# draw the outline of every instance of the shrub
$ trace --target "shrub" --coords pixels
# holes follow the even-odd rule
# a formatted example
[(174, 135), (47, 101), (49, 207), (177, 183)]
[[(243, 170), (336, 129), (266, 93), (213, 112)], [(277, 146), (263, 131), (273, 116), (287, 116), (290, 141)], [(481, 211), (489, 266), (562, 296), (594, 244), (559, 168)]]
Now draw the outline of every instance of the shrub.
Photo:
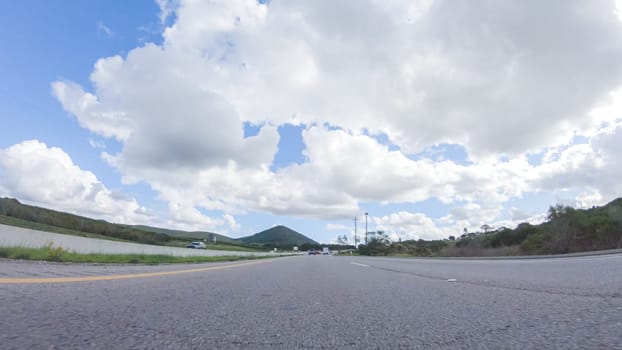
[(63, 256), (65, 253), (65, 251), (62, 246), (54, 247), (54, 243), (53, 242), (49, 242), (45, 247), (47, 252), (47, 259), (53, 261), (62, 261)]
[(520, 250), (525, 253), (541, 253), (545, 252), (547, 244), (550, 240), (550, 237), (548, 235), (541, 233), (532, 234), (527, 237), (520, 245)]

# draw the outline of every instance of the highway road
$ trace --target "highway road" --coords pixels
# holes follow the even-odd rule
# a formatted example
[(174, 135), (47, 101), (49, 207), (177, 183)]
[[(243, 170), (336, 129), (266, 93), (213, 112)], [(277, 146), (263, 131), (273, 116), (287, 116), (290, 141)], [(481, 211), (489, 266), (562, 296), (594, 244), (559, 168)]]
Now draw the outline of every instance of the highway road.
[(54, 264), (3, 260), (0, 265), (0, 346), (4, 349), (372, 349), (622, 349), (622, 254), (551, 259), (491, 260), (406, 259), (323, 256), (302, 256), (232, 263), (150, 266)]

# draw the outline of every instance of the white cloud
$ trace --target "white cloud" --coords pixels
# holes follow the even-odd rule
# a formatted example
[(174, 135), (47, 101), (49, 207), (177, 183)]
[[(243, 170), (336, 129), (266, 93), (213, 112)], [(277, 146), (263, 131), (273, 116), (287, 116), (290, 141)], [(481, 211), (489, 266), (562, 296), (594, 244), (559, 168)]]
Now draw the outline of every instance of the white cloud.
[(576, 207), (583, 208), (591, 208), (592, 206), (599, 205), (603, 204), (603, 195), (596, 191), (591, 192), (584, 192), (579, 194), (576, 198)]
[(156, 2), (160, 8), (160, 12), (159, 17), (161, 23), (164, 24), (177, 8), (179, 5), (179, 1), (177, 0), (156, 0)]
[(239, 231), (240, 227), (240, 224), (236, 222), (235, 217), (231, 215), (227, 214), (226, 213), (223, 217), (223, 218), (225, 222), (229, 227), (232, 231)]
[[(53, 94), (82, 126), (101, 136), (121, 141), (122, 151), (102, 156), (122, 173), (125, 183), (147, 181), (171, 207), (171, 220), (187, 227), (222, 225), (238, 227), (233, 217), (212, 218), (201, 213), (201, 209), (226, 211), (227, 215), (257, 211), (324, 219), (348, 218), (360, 211), (359, 202), (412, 203), (434, 198), (453, 206), (449, 214), (435, 222), (428, 217), (402, 211), (379, 219), (378, 225), (405, 234), (439, 237), (459, 227), (478, 227), (484, 223), (513, 221), (503, 211), (506, 201), (529, 192), (546, 192), (573, 189), (586, 194), (577, 199), (582, 203), (594, 203), (622, 193), (619, 181), (621, 104), (622, 66), (622, 32), (613, 2), (562, 1), (558, 2), (380, 1), (283, 1), (263, 5), (254, 0), (188, 1), (158, 0), (162, 24), (175, 19), (163, 32), (163, 45), (148, 44), (130, 51), (127, 57), (100, 58), (90, 76), (93, 92), (67, 80), (52, 83)], [(305, 162), (270, 171), (279, 140), (277, 126), (287, 123), (304, 124)], [(469, 164), (414, 157), (413, 153), (447, 142), (468, 150)], [(263, 125), (257, 137), (243, 137), (243, 122)], [(540, 165), (530, 164), (526, 154), (545, 154)], [(387, 135), (391, 148), (370, 136)], [(572, 142), (578, 135), (588, 139), (583, 143)]]
[(169, 203), (169, 212), (160, 217), (139, 204), (136, 200), (109, 189), (90, 171), (83, 170), (72, 161), (71, 157), (60, 148), (50, 147), (36, 140), (30, 140), (0, 150), (0, 195), (14, 197), (29, 203), (118, 223), (160, 225), (171, 228), (187, 230), (205, 230), (238, 231), (240, 226), (232, 215), (225, 214), (219, 218), (202, 214), (196, 207), (173, 203)]
[(590, 138), (589, 143), (573, 145), (559, 151), (549, 161), (538, 168), (536, 185), (545, 190), (579, 189), (583, 192), (587, 191), (592, 193), (590, 197), (599, 196), (604, 201), (608, 201), (622, 194), (622, 187), (617, 179), (622, 170), (621, 157), (618, 150), (622, 148), (622, 125), (612, 130), (606, 126), (599, 133)]
[(480, 231), (482, 225), (496, 226), (498, 219), (501, 215), (502, 207), (497, 203), (489, 203), (486, 205), (482, 205), (475, 203), (467, 203), (465, 205), (451, 208), (448, 215), (441, 217), (438, 221), (438, 223), (451, 226), (454, 233), (466, 228), (470, 231)]
[(403, 240), (412, 239), (436, 239), (444, 235), (443, 231), (439, 229), (431, 218), (422, 213), (414, 213), (403, 211), (402, 211), (385, 216), (372, 218), (377, 230), (385, 231), (393, 241), (402, 238)]
[(91, 172), (80, 169), (64, 151), (58, 148), (50, 147), (36, 140), (30, 140), (0, 150), (0, 188), (4, 188), (4, 195), (18, 198), (30, 203), (95, 217), (121, 223), (147, 223), (152, 217), (144, 207), (140, 206), (135, 199), (126, 197), (110, 190)]
[(211, 217), (203, 214), (196, 208), (192, 206), (186, 206), (182, 204), (170, 203), (169, 206), (169, 219), (167, 223), (167, 227), (173, 227), (179, 229), (191, 231), (198, 230), (209, 230), (224, 225), (225, 220)]
[[(520, 3), (488, 2), (475, 6), (468, 2), (391, 2), (367, 1), (363, 4), (344, 1), (301, 1), (279, 2), (263, 5), (253, 0), (208, 2), (183, 1), (173, 6), (171, 1), (159, 1), (164, 16), (176, 12), (176, 22), (166, 29), (163, 48), (138, 47), (128, 58), (129, 63), (101, 61), (92, 78), (102, 90), (101, 72), (113, 73), (115, 88), (121, 81), (138, 83), (135, 92), (145, 94), (147, 76), (156, 91), (171, 83), (177, 89), (180, 78), (190, 86), (182, 91), (194, 93), (185, 102), (201, 99), (200, 90), (212, 92), (234, 106), (244, 119), (252, 121), (271, 120), (278, 124), (295, 119), (309, 123), (326, 121), (356, 130), (364, 128), (377, 132), (384, 131), (405, 150), (417, 150), (439, 142), (463, 143), (473, 154), (519, 153), (570, 137), (584, 119), (585, 114), (620, 84), (622, 50), (620, 25), (614, 14), (614, 4), (571, 1), (548, 3)], [(157, 79), (142, 72), (159, 72)], [(555, 25), (551, 25), (550, 16), (556, 16)], [(116, 65), (124, 66), (124, 70), (114, 71)], [(202, 107), (190, 104), (191, 109)]]
[[(251, 0), (219, 2), (182, 2), (177, 11), (177, 22), (165, 31), (165, 49), (204, 56), (204, 84), (230, 101), (250, 120), (270, 119), (278, 123), (291, 120), (293, 114), (306, 123), (327, 121), (348, 128), (387, 132), (392, 140), (407, 150), (416, 150), (438, 142), (461, 143), (475, 154), (520, 153), (568, 138), (590, 109), (620, 83), (622, 48), (619, 44), (622, 34), (611, 3), (572, 1), (549, 3), (521, 3), (487, 2), (475, 6), (468, 1), (448, 2), (396, 2), (300, 1), (278, 2), (265, 6)], [(550, 127), (533, 127), (544, 122)]]
[(221, 96), (202, 88), (199, 81), (195, 81), (191, 72), (183, 73), (186, 62), (175, 61), (173, 55), (152, 44), (132, 51), (125, 60), (118, 56), (98, 60), (91, 78), (96, 88), (96, 95), (84, 92), (76, 83), (58, 81), (52, 84), (54, 93), (66, 110), (75, 115), (83, 126), (105, 137), (114, 137), (123, 142), (123, 150), (120, 154), (109, 156), (120, 169), (130, 173), (133, 169), (157, 169), (169, 172), (171, 168), (201, 168), (212, 165), (221, 165), (233, 161), (242, 166), (266, 166), (271, 164), (279, 138), (275, 128), (265, 125), (257, 136), (244, 139), (243, 134), (243, 125), (234, 107)]
[(131, 132), (131, 121), (127, 116), (127, 112), (118, 110), (114, 111), (104, 108), (98, 100), (97, 96), (86, 92), (76, 83), (65, 81), (57, 81), (52, 83), (52, 93), (61, 103), (64, 109), (75, 116), (78, 120), (81, 126), (101, 135), (105, 137), (113, 137), (121, 141), (126, 140), (129, 136)]
[(498, 203), (520, 194), (529, 187), (531, 167), (524, 158), (518, 158), (508, 162), (495, 162), (472, 165), (459, 165), (451, 161), (435, 162), (429, 159), (412, 160), (397, 150), (391, 150), (370, 137), (363, 135), (352, 135), (340, 130), (329, 130), (319, 127), (312, 127), (304, 132), (308, 163), (296, 168), (300, 170), (297, 178), (308, 178), (323, 187), (342, 191), (355, 198), (367, 201), (417, 202), (432, 198), (438, 198), (445, 202), (479, 200)]
[(345, 225), (328, 223), (325, 227), (326, 230), (333, 231), (347, 231), (352, 229), (353, 228)]
[(111, 29), (102, 22), (98, 20), (97, 25), (98, 32), (102, 33), (108, 37), (109, 38), (113, 37), (115, 34)]
[(106, 147), (105, 143), (101, 140), (93, 139), (94, 138), (89, 138), (88, 142), (91, 147), (97, 149), (105, 149)]

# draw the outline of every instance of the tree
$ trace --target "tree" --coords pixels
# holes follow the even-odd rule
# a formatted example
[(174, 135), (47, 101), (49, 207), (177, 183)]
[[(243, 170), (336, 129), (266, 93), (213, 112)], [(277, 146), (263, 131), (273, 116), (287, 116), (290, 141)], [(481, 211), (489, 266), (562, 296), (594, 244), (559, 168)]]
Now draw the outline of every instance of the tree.
[(342, 236), (338, 236), (337, 238), (337, 242), (340, 244), (344, 245), (348, 245), (348, 239), (346, 235), (345, 234)]
[(387, 255), (390, 251), (391, 241), (388, 236), (382, 231), (376, 231), (371, 237), (367, 244), (359, 246), (359, 253), (363, 255)]
[[(554, 253), (566, 253), (571, 251), (577, 245), (575, 241), (580, 240), (583, 233), (587, 231), (588, 222), (584, 211), (578, 210), (571, 207), (558, 204), (558, 205), (550, 207), (547, 217), (551, 226), (553, 235), (552, 248)], [(580, 249), (582, 247), (576, 247)]]
[(617, 226), (617, 230), (619, 233), (619, 238), (618, 242), (616, 246), (618, 249), (622, 248), (622, 210), (618, 207), (614, 207), (609, 209), (609, 216), (611, 219), (613, 225)]
[(451, 234), (448, 238), (448, 239), (453, 241), (454, 239), (455, 241), (456, 237), (452, 235)]

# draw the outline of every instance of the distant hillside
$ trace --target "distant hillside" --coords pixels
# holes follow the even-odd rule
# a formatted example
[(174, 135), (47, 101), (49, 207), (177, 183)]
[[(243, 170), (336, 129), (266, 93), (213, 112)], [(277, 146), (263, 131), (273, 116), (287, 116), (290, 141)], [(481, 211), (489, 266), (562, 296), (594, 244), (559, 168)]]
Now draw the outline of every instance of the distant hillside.
[(204, 239), (208, 239), (211, 237), (216, 237), (216, 241), (219, 243), (240, 244), (234, 239), (221, 234), (211, 232), (203, 231), (189, 231), (166, 229), (143, 225), (134, 225), (131, 227), (141, 230), (150, 232), (161, 233), (165, 234), (172, 237), (183, 238), (190, 238), (203, 240)]
[(216, 236), (216, 244), (226, 245), (217, 249), (223, 249), (230, 245), (232, 249), (245, 248), (271, 248), (275, 247), (284, 249), (296, 246), (319, 247), (318, 243), (295, 231), (283, 226), (277, 226), (248, 237), (235, 239), (216, 233), (200, 231), (192, 232), (160, 228), (143, 225), (129, 225), (117, 224), (44, 208), (22, 204), (17, 199), (9, 198), (0, 198), (0, 223), (45, 231), (84, 236), (89, 233), (98, 238), (118, 239), (148, 244), (165, 245), (186, 244), (182, 241), (201, 240)]
[(237, 240), (246, 244), (260, 245), (265, 247), (288, 248), (295, 246), (299, 246), (300, 247), (304, 245), (319, 246), (319, 243), (307, 237), (302, 234), (284, 226), (276, 226), (258, 233), (254, 235), (237, 239)]
[(171, 236), (162, 233), (152, 232), (137, 229), (127, 225), (115, 224), (102, 220), (97, 220), (85, 217), (44, 208), (22, 204), (18, 200), (10, 198), (0, 198), (0, 215), (20, 219), (29, 222), (71, 230), (111, 237), (119, 239), (149, 244), (164, 244), (171, 241)]

